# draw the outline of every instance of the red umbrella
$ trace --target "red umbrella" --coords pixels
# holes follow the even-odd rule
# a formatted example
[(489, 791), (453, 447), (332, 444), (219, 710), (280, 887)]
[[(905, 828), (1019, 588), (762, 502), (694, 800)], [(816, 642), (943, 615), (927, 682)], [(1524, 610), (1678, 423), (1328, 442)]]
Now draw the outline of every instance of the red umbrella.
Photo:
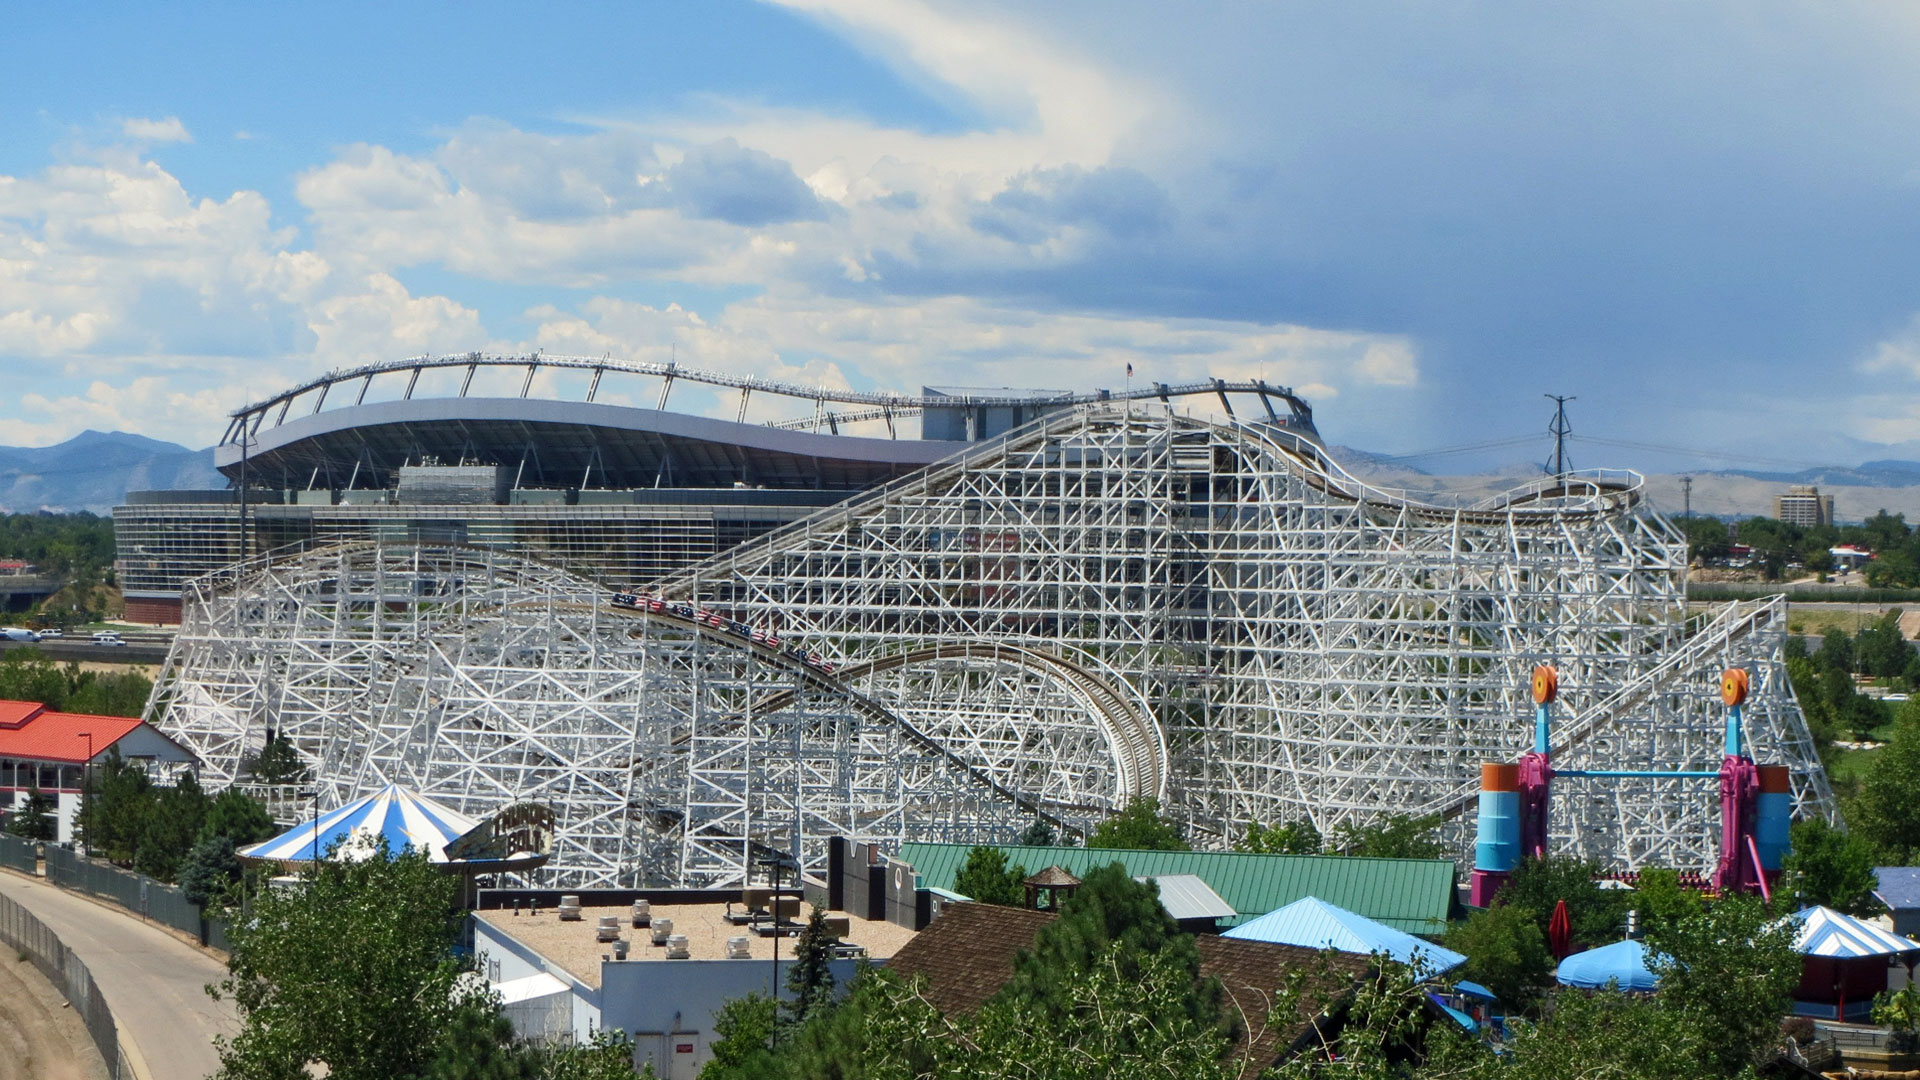
[(1564, 959), (1570, 951), (1571, 937), (1571, 925), (1569, 912), (1565, 900), (1559, 900), (1556, 904), (1550, 919), (1548, 930), (1548, 941), (1552, 953), (1556, 959)]

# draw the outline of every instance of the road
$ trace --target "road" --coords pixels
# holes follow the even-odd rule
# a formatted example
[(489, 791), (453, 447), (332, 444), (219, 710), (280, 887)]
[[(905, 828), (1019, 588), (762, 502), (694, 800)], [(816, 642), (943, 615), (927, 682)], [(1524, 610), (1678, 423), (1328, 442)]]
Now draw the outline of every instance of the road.
[(79, 955), (104, 993), (123, 1034), (134, 1042), (154, 1080), (200, 1080), (217, 1070), (219, 1062), (210, 1041), (215, 1034), (233, 1035), (239, 1026), (231, 1001), (214, 1002), (203, 988), (225, 976), (225, 965), (168, 933), (124, 913), (11, 872), (0, 874), (0, 892), (26, 907)]

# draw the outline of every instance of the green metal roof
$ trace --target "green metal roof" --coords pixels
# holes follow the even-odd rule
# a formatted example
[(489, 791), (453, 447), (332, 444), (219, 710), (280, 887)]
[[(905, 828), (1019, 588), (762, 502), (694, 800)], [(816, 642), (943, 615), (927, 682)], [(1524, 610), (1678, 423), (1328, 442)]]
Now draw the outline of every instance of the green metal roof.
[[(1454, 865), (1448, 860), (1403, 859), (1313, 855), (1267, 855), (1226, 852), (1187, 852), (989, 845), (1006, 854), (1009, 865), (1022, 865), (1030, 874), (1055, 864), (1079, 877), (1089, 868), (1119, 861), (1131, 875), (1196, 874), (1240, 914), (1225, 925), (1238, 925), (1309, 895), (1409, 933), (1436, 935), (1445, 929), (1454, 894)], [(922, 887), (951, 890), (973, 844), (905, 843), (898, 858), (913, 867)]]

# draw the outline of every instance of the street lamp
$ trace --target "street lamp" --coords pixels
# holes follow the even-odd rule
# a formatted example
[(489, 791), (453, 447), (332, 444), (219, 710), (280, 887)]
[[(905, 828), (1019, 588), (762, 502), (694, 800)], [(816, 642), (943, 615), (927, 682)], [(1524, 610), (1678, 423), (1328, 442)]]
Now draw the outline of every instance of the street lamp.
[(296, 798), (311, 800), (311, 813), (312, 849), (310, 860), (311, 864), (317, 864), (319, 860), (318, 848), (317, 809), (318, 789), (309, 791), (301, 791), (296, 793)]
[[(780, 1000), (780, 986), (778, 966), (780, 940), (784, 931), (781, 925), (781, 894), (780, 879), (781, 871), (788, 865), (789, 857), (782, 855), (772, 855), (757, 860), (758, 864), (767, 869), (771, 890), (771, 904), (773, 924), (773, 949), (771, 994), (777, 1011)], [(772, 1048), (777, 1048), (778, 1022), (773, 1025), (770, 1041)]]
[(91, 763), (93, 756), (93, 745), (91, 731), (83, 731), (75, 733), (87, 740), (87, 754), (83, 766), (83, 798), (82, 809), (85, 815), (82, 831), (83, 839), (83, 854), (90, 859), (91, 853), (91, 829), (93, 814), (90, 802), (90, 785)]

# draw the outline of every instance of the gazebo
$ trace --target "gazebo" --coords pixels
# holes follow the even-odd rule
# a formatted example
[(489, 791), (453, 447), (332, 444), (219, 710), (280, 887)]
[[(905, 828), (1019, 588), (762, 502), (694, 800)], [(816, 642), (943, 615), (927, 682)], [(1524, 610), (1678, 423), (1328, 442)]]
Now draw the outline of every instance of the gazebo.
[(1072, 895), (1081, 885), (1082, 881), (1058, 865), (1052, 865), (1029, 877), (1023, 882), (1026, 893), (1026, 906), (1030, 909), (1040, 908), (1040, 896), (1043, 892), (1046, 897), (1046, 909), (1057, 911), (1063, 899)]
[(1867, 1018), (1874, 995), (1886, 989), (1889, 965), (1900, 960), (1911, 966), (1920, 954), (1920, 944), (1864, 921), (1826, 907), (1814, 906), (1798, 912), (1788, 918), (1797, 931), (1793, 948), (1803, 956), (1802, 978), (1794, 994), (1796, 1014), (1845, 1021)]

